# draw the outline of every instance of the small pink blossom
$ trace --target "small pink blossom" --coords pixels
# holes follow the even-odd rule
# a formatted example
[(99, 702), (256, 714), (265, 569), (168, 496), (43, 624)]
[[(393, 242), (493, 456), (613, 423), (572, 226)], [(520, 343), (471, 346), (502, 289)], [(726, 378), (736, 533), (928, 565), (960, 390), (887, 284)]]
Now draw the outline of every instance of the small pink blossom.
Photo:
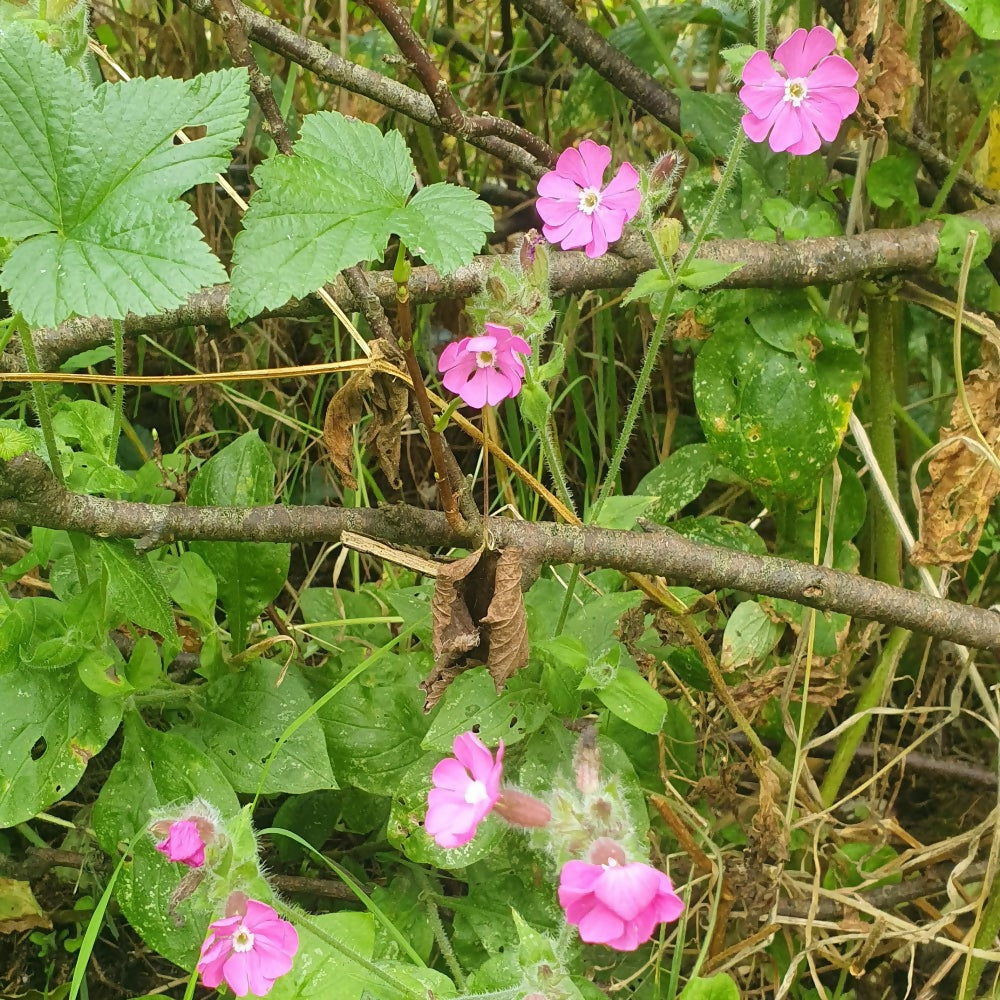
[(530, 355), (531, 349), (527, 342), (505, 326), (487, 322), (485, 326), (486, 335), (467, 338), (447, 344), (441, 355), (438, 364), (444, 386), (459, 396), (467, 405), (477, 408), (498, 403), (519, 393), (525, 373), (524, 363), (519, 355)]
[(280, 918), (272, 907), (251, 898), (240, 903), (241, 911), (211, 923), (197, 967), (205, 987), (216, 988), (224, 980), (236, 996), (267, 996), (275, 980), (290, 971), (299, 946), (298, 934), (292, 924)]
[(480, 822), (490, 813), (499, 798), (504, 746), (500, 741), (495, 758), (478, 737), (472, 731), (456, 735), (453, 744), (454, 757), (445, 758), (436, 765), (432, 773), (433, 787), (428, 795), (428, 808), (424, 825), (428, 834), (433, 837), (440, 847), (448, 849), (462, 846), (472, 839)]
[(621, 951), (631, 951), (648, 941), (659, 923), (677, 920), (684, 908), (684, 903), (674, 891), (670, 879), (663, 873), (644, 863), (627, 862), (620, 845), (603, 837), (594, 844), (590, 856), (596, 863), (579, 860), (568, 861), (561, 870), (558, 895), (568, 922), (578, 926), (581, 939), (589, 943), (603, 944)]
[(785, 72), (776, 71), (766, 51), (756, 51), (744, 66), (739, 97), (750, 111), (742, 117), (742, 125), (748, 137), (755, 142), (762, 142), (767, 135), (772, 151), (804, 155), (820, 149), (820, 139), (831, 141), (836, 138), (842, 122), (858, 108), (859, 96), (856, 87), (858, 73), (847, 59), (832, 54), (836, 44), (834, 34), (822, 25), (807, 31), (800, 27), (775, 50), (774, 57)]
[(204, 865), (206, 842), (211, 835), (210, 831), (205, 829), (206, 824), (210, 829), (211, 824), (204, 820), (200, 820), (192, 817), (171, 822), (163, 829), (164, 823), (154, 825), (153, 832), (158, 835), (166, 834), (166, 839), (156, 845), (156, 850), (164, 854), (170, 861), (183, 863), (191, 868), (199, 868)]
[(623, 162), (612, 180), (604, 187), (603, 178), (612, 156), (610, 148), (588, 139), (580, 143), (579, 148), (568, 148), (560, 154), (555, 169), (544, 174), (538, 182), (537, 212), (544, 222), (543, 233), (548, 241), (559, 244), (565, 250), (583, 247), (590, 258), (601, 257), (610, 245), (621, 237), (626, 223), (638, 213), (641, 201), (638, 172), (631, 163)]

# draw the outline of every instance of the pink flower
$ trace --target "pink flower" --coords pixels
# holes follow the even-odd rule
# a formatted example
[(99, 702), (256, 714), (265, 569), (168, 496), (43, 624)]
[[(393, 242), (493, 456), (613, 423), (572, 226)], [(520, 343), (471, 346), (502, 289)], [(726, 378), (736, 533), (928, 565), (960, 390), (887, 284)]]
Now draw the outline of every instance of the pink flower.
[(576, 860), (568, 862), (562, 867), (558, 894), (568, 922), (578, 926), (581, 939), (586, 942), (603, 944), (621, 951), (631, 951), (650, 939), (656, 926), (661, 922), (677, 920), (685, 906), (666, 875), (646, 864), (635, 862), (626, 863), (624, 852), (615, 841), (603, 838), (594, 844), (590, 855), (597, 863)]
[(594, 258), (602, 256), (610, 245), (621, 237), (625, 224), (638, 213), (641, 197), (638, 187), (639, 175), (632, 163), (624, 162), (607, 186), (603, 186), (604, 173), (611, 161), (611, 149), (588, 139), (581, 142), (579, 148), (568, 148), (560, 154), (555, 169), (544, 174), (538, 182), (537, 210), (544, 223), (542, 232), (550, 242), (557, 243), (565, 250), (584, 247), (588, 256)]
[(224, 980), (237, 997), (268, 995), (276, 979), (290, 971), (299, 946), (298, 934), (292, 924), (280, 918), (272, 907), (252, 899), (242, 899), (237, 903), (241, 911), (211, 923), (208, 936), (203, 944), (197, 968), (206, 987), (215, 988)]
[(477, 408), (498, 403), (519, 393), (525, 373), (524, 363), (518, 355), (531, 353), (530, 345), (522, 338), (514, 335), (507, 326), (486, 322), (486, 335), (466, 338), (448, 344), (441, 355), (438, 364), (446, 388), (460, 396), (467, 405)]
[(815, 26), (809, 32), (800, 27), (775, 50), (774, 57), (784, 69), (784, 74), (774, 68), (766, 52), (756, 51), (744, 66), (739, 97), (750, 111), (742, 117), (743, 128), (751, 141), (760, 142), (770, 133), (769, 144), (774, 152), (787, 151), (800, 156), (820, 149), (820, 137), (828, 142), (836, 138), (842, 122), (857, 108), (859, 97), (856, 87), (858, 72), (845, 58), (831, 54), (836, 46), (835, 36), (823, 26)]
[(445, 758), (436, 765), (432, 773), (433, 787), (428, 795), (428, 808), (424, 825), (428, 834), (433, 837), (440, 847), (448, 849), (462, 846), (472, 839), (480, 822), (487, 816), (497, 802), (502, 771), (503, 741), (499, 745), (495, 758), (477, 736), (470, 731), (456, 736), (453, 743), (454, 758)]
[[(180, 862), (191, 868), (198, 868), (204, 865), (206, 840), (199, 828), (199, 822), (194, 819), (184, 819), (171, 822), (166, 830), (166, 839), (156, 845), (156, 850), (162, 853), (172, 862)], [(162, 835), (163, 831), (154, 827), (154, 831)]]

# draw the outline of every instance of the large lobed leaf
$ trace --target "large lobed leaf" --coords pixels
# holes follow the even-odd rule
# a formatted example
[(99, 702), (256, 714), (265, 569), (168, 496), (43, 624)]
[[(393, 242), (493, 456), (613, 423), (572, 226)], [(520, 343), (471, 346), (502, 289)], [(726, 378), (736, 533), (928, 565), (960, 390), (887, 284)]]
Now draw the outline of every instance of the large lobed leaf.
[[(0, 274), (12, 306), (33, 326), (52, 326), (74, 315), (123, 318), (129, 311), (143, 316), (177, 306), (200, 287), (226, 280), (225, 270), (204, 242), (190, 210), (176, 198), (193, 185), (211, 180), (230, 161), (230, 151), (240, 138), (247, 112), (248, 86), (245, 70), (233, 69), (207, 74), (185, 81), (167, 78), (141, 79), (91, 89), (55, 52), (25, 29), (12, 26), (4, 29), (0, 62), (0, 236), (20, 241)], [(174, 144), (174, 132), (190, 125), (205, 126), (205, 136), (188, 144)]]
[(399, 235), (413, 254), (447, 274), (470, 260), (492, 228), (492, 212), (472, 192), (444, 183), (429, 185), (407, 201), (414, 184), (414, 166), (401, 135), (394, 130), (384, 135), (374, 126), (331, 112), (320, 112), (306, 118), (293, 157), (276, 155), (256, 169), (254, 178), (259, 186), (244, 217), (244, 229), (236, 239), (229, 310), (233, 323), (316, 290), (349, 266), (382, 256), (391, 235)]

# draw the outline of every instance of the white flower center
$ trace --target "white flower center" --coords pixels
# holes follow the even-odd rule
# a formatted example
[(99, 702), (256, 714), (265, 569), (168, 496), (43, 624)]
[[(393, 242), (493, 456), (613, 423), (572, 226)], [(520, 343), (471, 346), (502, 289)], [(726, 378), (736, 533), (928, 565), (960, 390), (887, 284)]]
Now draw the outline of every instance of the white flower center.
[(603, 865), (604, 868), (613, 868), (618, 866), (618, 861), (614, 857), (610, 857)]
[(488, 799), (489, 795), (485, 786), (481, 781), (473, 780), (470, 783), (465, 792), (465, 800), (469, 805), (478, 804)]
[(232, 943), (233, 951), (237, 953), (244, 953), (252, 950), (254, 945), (254, 936), (252, 932), (247, 929), (245, 925), (240, 924), (232, 937)]
[(798, 108), (801, 104), (808, 96), (808, 89), (805, 78), (793, 78), (786, 81), (783, 101), (792, 103), (793, 107)]
[(495, 366), (495, 356), (493, 351), (488, 350), (484, 350), (477, 353), (477, 366), (482, 368)]
[(601, 204), (601, 191), (593, 187), (589, 187), (581, 190), (578, 206), (578, 210), (589, 216), (593, 214)]

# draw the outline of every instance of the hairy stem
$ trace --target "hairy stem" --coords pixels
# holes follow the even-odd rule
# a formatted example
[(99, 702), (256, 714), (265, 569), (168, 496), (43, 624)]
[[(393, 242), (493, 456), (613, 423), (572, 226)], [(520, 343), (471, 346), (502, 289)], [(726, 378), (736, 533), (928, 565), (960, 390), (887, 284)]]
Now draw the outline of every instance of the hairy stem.
[[(109, 464), (116, 464), (119, 440), (122, 427), (124, 404), (124, 382), (120, 381), (115, 384), (112, 408), (113, 419), (108, 456)], [(120, 380), (124, 373), (124, 335), (121, 320), (112, 320), (112, 327), (115, 353), (114, 358), (115, 374)]]

